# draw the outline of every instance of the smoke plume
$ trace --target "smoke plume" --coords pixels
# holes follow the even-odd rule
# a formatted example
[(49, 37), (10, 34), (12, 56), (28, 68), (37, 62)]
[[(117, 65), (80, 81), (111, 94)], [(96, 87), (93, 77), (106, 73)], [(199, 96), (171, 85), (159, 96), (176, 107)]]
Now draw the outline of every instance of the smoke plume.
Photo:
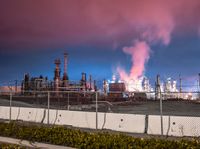
[(134, 80), (140, 77), (143, 73), (145, 69), (145, 64), (148, 60), (149, 58), (150, 48), (148, 44), (144, 41), (135, 40), (134, 45), (130, 47), (124, 47), (123, 50), (125, 53), (131, 55), (132, 67), (129, 75), (122, 69), (118, 67), (117, 70), (119, 72), (121, 79), (127, 81), (131, 79), (135, 79)]
[[(145, 65), (148, 61), (150, 57), (151, 45), (151, 44), (155, 44), (159, 42), (165, 45), (167, 45), (170, 43), (170, 39), (171, 33), (174, 27), (174, 24), (171, 17), (168, 21), (164, 23), (167, 23), (165, 24), (155, 24), (156, 27), (148, 29), (148, 30), (142, 33), (141, 34), (141, 40), (135, 40), (132, 46), (128, 47), (124, 47), (123, 50), (124, 53), (131, 55), (132, 66), (130, 70), (129, 74), (123, 69), (119, 67), (117, 69), (118, 74), (119, 72), (120, 78), (120, 79), (125, 81), (128, 82), (132, 79), (132, 80), (136, 80), (142, 76), (145, 71)], [(147, 26), (146, 26), (147, 28), (149, 27)]]
[(118, 66), (117, 70), (120, 76), (120, 79), (126, 81), (126, 82), (130, 82), (130, 80), (136, 80), (143, 76), (145, 71), (145, 65), (148, 61), (150, 57), (151, 45), (155, 44), (160, 43), (164, 45), (168, 45), (170, 42), (171, 38), (171, 34), (174, 28), (175, 24), (173, 15), (168, 11), (170, 9), (164, 9), (159, 12), (157, 11), (149, 11), (149, 15), (143, 14), (142, 18), (139, 18), (137, 23), (134, 23), (139, 26), (142, 25), (142, 27), (139, 27), (137, 31), (137, 36), (135, 36), (133, 45), (128, 47), (124, 47), (123, 50), (124, 53), (131, 55), (131, 58), (132, 66), (130, 69), (129, 73), (128, 73), (123, 69), (119, 67)]

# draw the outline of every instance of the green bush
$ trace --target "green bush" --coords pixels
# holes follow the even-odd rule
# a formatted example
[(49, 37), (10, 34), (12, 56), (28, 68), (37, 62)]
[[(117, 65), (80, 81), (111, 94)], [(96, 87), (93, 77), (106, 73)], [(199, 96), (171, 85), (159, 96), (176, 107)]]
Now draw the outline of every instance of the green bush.
[(0, 123), (0, 134), (3, 136), (12, 137), (20, 139), (23, 139), (31, 141), (43, 142), (52, 144), (69, 146), (77, 148), (86, 149), (170, 149), (200, 149), (200, 144), (199, 140), (195, 139), (191, 140), (177, 140), (171, 141), (173, 140), (156, 139), (154, 138), (150, 139), (136, 138), (122, 134), (114, 134), (106, 132), (87, 132), (81, 131), (77, 129), (71, 129), (59, 126), (51, 126), (51, 127), (31, 125), (26, 125), (13, 122), (9, 123)]
[(25, 147), (20, 147), (22, 146), (10, 144), (0, 143), (0, 149), (25, 149)]

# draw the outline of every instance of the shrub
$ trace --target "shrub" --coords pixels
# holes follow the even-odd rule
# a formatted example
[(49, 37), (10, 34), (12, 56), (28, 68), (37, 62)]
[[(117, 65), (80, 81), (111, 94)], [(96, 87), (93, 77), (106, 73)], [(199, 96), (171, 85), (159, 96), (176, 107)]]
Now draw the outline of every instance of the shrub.
[(57, 145), (62, 145), (69, 146), (82, 149), (133, 149), (171, 149), (188, 149), (190, 148), (195, 149), (200, 148), (200, 144), (199, 140), (195, 139), (191, 140), (172, 140), (156, 139), (154, 138), (150, 139), (136, 138), (122, 134), (118, 133), (119, 134), (114, 134), (106, 132), (87, 132), (81, 131), (77, 129), (71, 129), (60, 126), (52, 126), (50, 127), (44, 126), (28, 125), (13, 122), (9, 123), (0, 123), (0, 134), (3, 136), (14, 137), (19, 139), (23, 139), (27, 140), (54, 144)]
[(20, 147), (22, 146), (10, 144), (0, 143), (0, 149), (25, 149), (25, 147)]

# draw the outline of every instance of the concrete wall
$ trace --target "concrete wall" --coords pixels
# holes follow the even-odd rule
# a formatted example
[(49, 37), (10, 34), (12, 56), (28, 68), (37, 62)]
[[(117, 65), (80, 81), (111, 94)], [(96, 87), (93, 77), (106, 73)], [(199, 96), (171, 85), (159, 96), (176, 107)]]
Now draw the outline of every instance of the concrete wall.
[[(98, 113), (98, 129), (107, 129), (119, 131), (127, 132), (144, 133), (144, 117), (143, 115), (125, 114), (105, 113)], [(50, 118), (49, 122), (52, 124), (63, 125), (70, 125), (76, 127), (88, 128), (95, 129), (96, 127), (96, 113), (94, 112), (71, 111), (61, 110), (50, 110)], [(44, 121), (46, 124), (47, 122), (47, 114), (49, 113), (46, 113), (46, 117)]]
[(9, 112), (10, 108), (9, 107), (1, 106), (0, 107), (0, 118), (3, 119), (9, 119), (9, 114), (10, 116)]
[(101, 113), (99, 121), (100, 127), (99, 129), (109, 129), (117, 131), (127, 132), (140, 133), (144, 133), (145, 129), (145, 117), (144, 115), (128, 114), (109, 113)]
[[(131, 114), (105, 113), (98, 113), (98, 129), (107, 129), (124, 132), (139, 133), (144, 133), (146, 128), (148, 134), (153, 134), (160, 135), (161, 133), (160, 116), (156, 115), (149, 115), (147, 120), (145, 117), (145, 115)], [(70, 125), (76, 127), (96, 129), (96, 112), (69, 111), (65, 110), (57, 110), (49, 109), (49, 120), (50, 124), (63, 125)], [(193, 117), (171, 116), (163, 116), (163, 131), (164, 135), (175, 136), (200, 136), (200, 117)], [(46, 109), (32, 108), (16, 107), (12, 107), (12, 120), (19, 120), (35, 122), (40, 123), (47, 123), (48, 113)], [(0, 106), (0, 119), (9, 119), (10, 107)]]
[[(164, 135), (175, 136), (200, 136), (200, 117), (193, 117), (175, 116), (163, 116), (163, 133)], [(160, 116), (150, 115), (149, 117), (148, 134), (161, 134), (161, 120)]]
[[(145, 115), (128, 114), (106, 113), (100, 113), (99, 111), (98, 116), (98, 129), (108, 129), (117, 131), (128, 132), (140, 133), (144, 133), (145, 125), (144, 126), (145, 120)], [(94, 112), (71, 111), (61, 110), (56, 110), (50, 109), (49, 112), (49, 122), (50, 124), (63, 125), (70, 125), (76, 127), (88, 128), (95, 129), (96, 127), (96, 113)], [(43, 123), (47, 123), (48, 115), (48, 110), (44, 109), (35, 108), (13, 107), (12, 108), (11, 120), (19, 120), (35, 122)], [(10, 109), (9, 107), (0, 106), (0, 118), (5, 119), (9, 119), (9, 115)]]

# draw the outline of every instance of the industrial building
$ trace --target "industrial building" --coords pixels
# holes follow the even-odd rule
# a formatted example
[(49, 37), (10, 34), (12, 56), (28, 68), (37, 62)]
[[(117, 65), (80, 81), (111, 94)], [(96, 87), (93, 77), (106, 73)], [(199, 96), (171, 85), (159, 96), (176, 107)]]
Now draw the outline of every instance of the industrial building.
[(91, 74), (89, 77), (89, 81), (87, 81), (87, 77), (86, 73), (82, 73), (81, 76), (80, 82), (70, 81), (69, 78), (67, 71), (68, 59), (68, 54), (66, 53), (64, 53), (64, 69), (63, 76), (61, 76), (61, 67), (60, 69), (61, 60), (59, 59), (55, 59), (54, 63), (55, 65), (54, 76), (53, 80), (48, 80), (48, 78), (46, 77), (41, 76), (37, 77), (30, 77), (30, 75), (29, 74), (25, 74), (22, 82), (21, 89), (22, 93), (34, 91), (96, 91), (97, 89), (96, 83), (95, 79), (93, 82)]
[(180, 85), (179, 89), (177, 89), (177, 81), (170, 78), (163, 82), (160, 81), (160, 77), (159, 74), (156, 78), (155, 85), (152, 86), (148, 78), (143, 76), (135, 80), (130, 80), (127, 82), (123, 80), (118, 79), (115, 75), (112, 76), (112, 80), (106, 80), (105, 78), (101, 85), (101, 87), (97, 86), (97, 81), (92, 79), (90, 74), (87, 80), (87, 74), (84, 72), (82, 72), (79, 81), (70, 81), (67, 69), (68, 67), (68, 53), (65, 52), (63, 59), (64, 66), (63, 70), (63, 74), (61, 74), (61, 69), (60, 67), (61, 63), (61, 59), (55, 59), (54, 64), (55, 64), (54, 75), (53, 80), (48, 80), (48, 78), (42, 76), (36, 77), (32, 77), (28, 74), (25, 74), (21, 86), (21, 93), (23, 94), (30, 93), (36, 91), (56, 91), (54, 92), (65, 91), (88, 92), (101, 91), (102, 94), (105, 100), (115, 101), (118, 100), (126, 100), (126, 98), (143, 99), (158, 99), (162, 98), (167, 99), (173, 98), (172, 99), (178, 98), (187, 99), (193, 99), (191, 94), (182, 93), (181, 82), (181, 78), (179, 83)]

